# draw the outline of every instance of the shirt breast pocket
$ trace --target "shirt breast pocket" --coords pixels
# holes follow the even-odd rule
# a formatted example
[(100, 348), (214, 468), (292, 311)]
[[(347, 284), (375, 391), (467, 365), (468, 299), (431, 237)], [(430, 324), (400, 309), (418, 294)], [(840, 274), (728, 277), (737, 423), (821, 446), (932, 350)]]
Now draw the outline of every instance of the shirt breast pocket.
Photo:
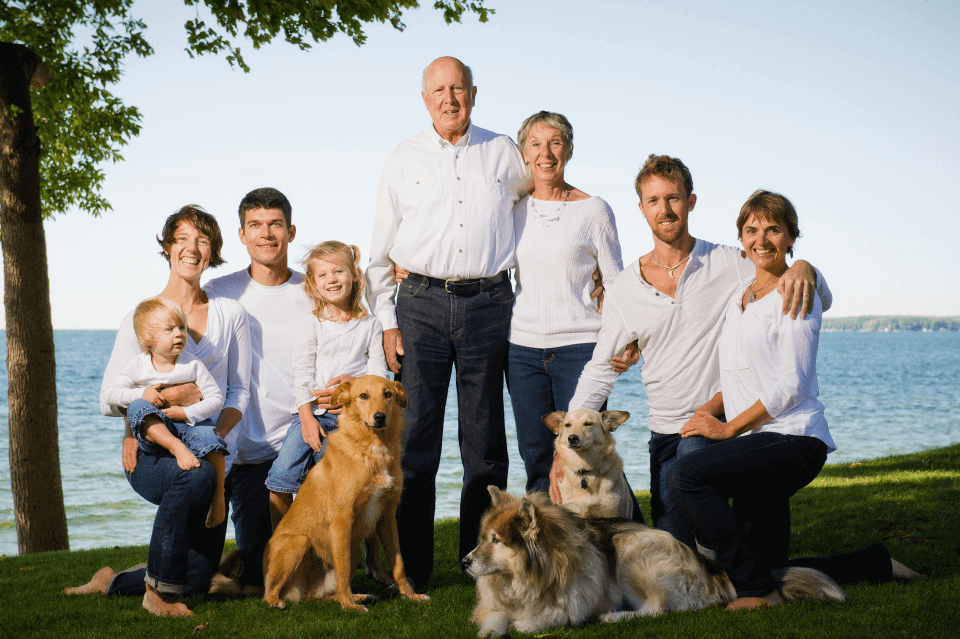
[(503, 177), (479, 176), (467, 179), (468, 190), (467, 195), (473, 202), (471, 213), (480, 224), (493, 227), (506, 227), (512, 230), (513, 224), (511, 213), (515, 198), (511, 190), (507, 179)]
[(440, 181), (435, 177), (427, 174), (412, 178), (402, 186), (399, 195), (399, 202), (402, 209), (408, 211), (428, 211), (438, 206), (442, 199)]

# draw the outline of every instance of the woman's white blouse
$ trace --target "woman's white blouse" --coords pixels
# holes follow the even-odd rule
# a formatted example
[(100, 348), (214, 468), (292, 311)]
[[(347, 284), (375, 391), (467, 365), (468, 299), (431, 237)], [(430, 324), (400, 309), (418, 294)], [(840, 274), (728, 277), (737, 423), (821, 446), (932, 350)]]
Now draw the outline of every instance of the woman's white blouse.
[(772, 419), (766, 423), (745, 433), (769, 432), (816, 437), (826, 444), (829, 452), (836, 450), (824, 414), (824, 406), (818, 399), (819, 392), (816, 369), (816, 359), (822, 316), (822, 304), (815, 294), (813, 308), (805, 319), (792, 319), (781, 312), (783, 299), (776, 290), (741, 310), (743, 290), (739, 290), (729, 299), (719, 341), (720, 380), (727, 419), (732, 419), (760, 400)]

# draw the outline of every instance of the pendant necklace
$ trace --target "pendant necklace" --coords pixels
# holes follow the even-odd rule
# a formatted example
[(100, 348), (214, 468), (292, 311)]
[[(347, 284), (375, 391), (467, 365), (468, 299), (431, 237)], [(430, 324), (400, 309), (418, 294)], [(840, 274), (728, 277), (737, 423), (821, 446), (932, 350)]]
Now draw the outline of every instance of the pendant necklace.
[(549, 222), (560, 220), (560, 212), (565, 206), (569, 193), (569, 189), (564, 191), (563, 199), (551, 218), (548, 214), (541, 213), (537, 208), (536, 201), (532, 195), (530, 198), (530, 205), (536, 218), (547, 227)]
[[(750, 294), (747, 299), (747, 303), (751, 303), (755, 301), (758, 293), (769, 286), (780, 278), (775, 278), (760, 288), (755, 290), (751, 290)], [(753, 282), (756, 283), (756, 280)]]
[(673, 267), (669, 267), (662, 264), (657, 260), (655, 256), (651, 252), (651, 257), (656, 264), (662, 268), (668, 271), (668, 274), (671, 279), (676, 279), (674, 275), (674, 271), (681, 266), (690, 259), (692, 254), (688, 256)]

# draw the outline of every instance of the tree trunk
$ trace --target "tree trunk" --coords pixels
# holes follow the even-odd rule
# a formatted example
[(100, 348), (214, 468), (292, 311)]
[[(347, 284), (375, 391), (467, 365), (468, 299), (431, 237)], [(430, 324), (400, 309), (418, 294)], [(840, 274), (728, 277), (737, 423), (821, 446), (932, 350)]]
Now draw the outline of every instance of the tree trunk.
[(19, 550), (20, 554), (69, 548), (59, 461), (55, 359), (45, 240), (40, 197), (39, 155), (40, 144), (34, 124), (30, 98), (31, 85), (38, 86), (45, 80), (46, 68), (35, 54), (22, 45), (0, 43), (0, 226), (5, 284), (4, 301), (6, 315), (8, 404), (11, 480)]

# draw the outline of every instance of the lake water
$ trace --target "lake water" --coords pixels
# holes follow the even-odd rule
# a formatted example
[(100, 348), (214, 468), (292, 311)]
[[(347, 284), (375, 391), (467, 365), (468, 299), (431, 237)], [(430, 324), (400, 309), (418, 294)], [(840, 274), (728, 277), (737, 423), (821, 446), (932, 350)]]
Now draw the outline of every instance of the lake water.
[[(838, 451), (830, 455), (828, 463), (844, 463), (960, 443), (960, 423), (955, 412), (960, 403), (960, 332), (858, 333), (823, 332), (821, 336), (818, 363), (821, 397)], [(99, 414), (98, 395), (102, 373), (114, 341), (115, 331), (55, 331), (57, 367), (61, 467), (71, 550), (148, 543), (155, 508), (131, 490), (120, 465), (121, 420)], [(647, 445), (648, 438), (646, 394), (637, 368), (620, 378), (608, 406), (631, 412), (631, 417), (617, 432), (617, 449), (624, 458), (627, 475), (635, 489), (649, 488)], [(443, 458), (438, 477), (437, 517), (457, 517), (462, 473), (457, 445), (455, 392), (450, 395), (447, 407)], [(18, 553), (10, 482), (5, 363), (0, 375), (0, 555)], [(510, 458), (509, 490), (522, 493), (524, 484), (523, 467), (516, 448), (509, 398), (505, 392)], [(6, 359), (6, 335), (0, 341), (3, 363)]]

